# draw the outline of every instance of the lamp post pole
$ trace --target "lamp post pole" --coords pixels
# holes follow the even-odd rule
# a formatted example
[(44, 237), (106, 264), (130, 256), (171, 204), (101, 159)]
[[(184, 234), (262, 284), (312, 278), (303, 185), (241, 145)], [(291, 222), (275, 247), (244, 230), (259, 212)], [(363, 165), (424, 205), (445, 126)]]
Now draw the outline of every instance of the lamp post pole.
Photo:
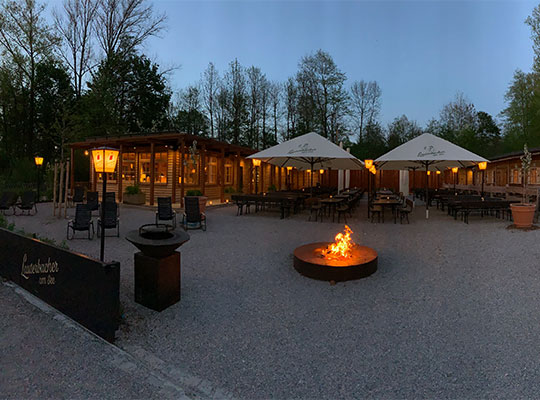
[(37, 165), (37, 198), (36, 202), (39, 203), (40, 197), (40, 165)]
[(103, 171), (102, 176), (103, 186), (102, 191), (101, 216), (101, 232), (100, 259), (103, 263), (104, 259), (105, 234), (105, 209), (106, 193), (107, 177), (107, 173)]
[(37, 171), (36, 169), (37, 178), (36, 176), (37, 190), (37, 201), (35, 202), (39, 202), (40, 196), (40, 168), (43, 163), (43, 157), (37, 156), (33, 158), (34, 159)]

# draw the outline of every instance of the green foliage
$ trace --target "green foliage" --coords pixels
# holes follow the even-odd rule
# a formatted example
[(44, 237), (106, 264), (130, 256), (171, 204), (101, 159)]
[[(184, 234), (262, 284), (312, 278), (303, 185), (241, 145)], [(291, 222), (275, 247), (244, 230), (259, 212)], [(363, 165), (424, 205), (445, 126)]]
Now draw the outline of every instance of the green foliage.
[(224, 193), (236, 193), (236, 189), (234, 187), (230, 186), (224, 189)]
[(203, 193), (199, 190), (193, 189), (186, 191), (186, 196), (203, 196)]
[(142, 192), (139, 186), (137, 185), (133, 186), (127, 186), (125, 190), (125, 193), (129, 195), (135, 195), (141, 193), (143, 193)]
[(277, 189), (275, 185), (273, 184), (269, 186), (267, 190), (269, 192), (273, 192), (277, 191)]
[(15, 223), (8, 223), (4, 215), (0, 214), (0, 227), (27, 237), (39, 240), (40, 241), (46, 243), (68, 250), (69, 248), (67, 244), (66, 240), (62, 240), (59, 244), (56, 240), (49, 238), (37, 235), (36, 233), (29, 233), (23, 230), (24, 229), (19, 229), (15, 231)]

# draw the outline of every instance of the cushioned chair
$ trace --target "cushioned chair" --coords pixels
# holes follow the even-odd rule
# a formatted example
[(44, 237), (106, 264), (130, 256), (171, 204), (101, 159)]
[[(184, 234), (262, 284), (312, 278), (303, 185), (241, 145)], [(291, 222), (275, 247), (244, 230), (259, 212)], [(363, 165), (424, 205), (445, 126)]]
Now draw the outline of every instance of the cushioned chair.
[(0, 210), (4, 216), (6, 211), (7, 211), (11, 208), (14, 216), (16, 210), (15, 208), (17, 200), (18, 197), (16, 193), (12, 192), (4, 192), (0, 197)]
[(173, 228), (176, 228), (176, 213), (172, 207), (172, 197), (158, 197), (158, 209), (155, 216), (156, 224), (157, 225), (159, 221), (171, 221)]
[[(118, 210), (118, 206), (116, 202), (111, 202), (106, 199), (105, 207), (104, 224), (104, 230), (111, 229), (116, 229), (116, 236), (119, 237), (119, 225)], [(97, 222), (97, 236), (100, 237), (101, 233), (101, 226), (102, 222), (100, 217)]]
[[(94, 225), (91, 219), (92, 217), (91, 212), (85, 204), (77, 204), (76, 207), (75, 219), (68, 222), (67, 231), (67, 239), (71, 241), (74, 237), (76, 231), (88, 231), (88, 239), (93, 239), (94, 233)], [(70, 238), (70, 230), (72, 234)]]
[(185, 230), (187, 230), (190, 228), (190, 224), (192, 225), (197, 224), (196, 229), (200, 228), (204, 231), (206, 231), (206, 217), (204, 213), (200, 212), (199, 205), (199, 201), (198, 197), (185, 197), (184, 200), (185, 210), (183, 215), (182, 224)]
[(37, 208), (35, 200), (36, 196), (34, 192), (32, 191), (27, 191), (23, 193), (21, 197), (21, 202), (16, 206), (23, 212), (21, 213), (27, 212), (27, 215), (32, 215), (32, 209), (34, 212), (34, 214), (37, 213)]
[(86, 205), (88, 210), (91, 212), (99, 209), (98, 196), (98, 192), (87, 192), (87, 199)]

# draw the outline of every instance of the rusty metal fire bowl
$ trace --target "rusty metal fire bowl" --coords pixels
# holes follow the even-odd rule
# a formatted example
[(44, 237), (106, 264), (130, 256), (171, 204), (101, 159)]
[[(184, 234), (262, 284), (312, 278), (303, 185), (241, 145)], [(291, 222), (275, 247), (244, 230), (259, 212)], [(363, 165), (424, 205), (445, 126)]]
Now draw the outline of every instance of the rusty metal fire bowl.
[(312, 279), (339, 282), (364, 278), (374, 273), (377, 269), (378, 259), (378, 255), (376, 251), (369, 247), (356, 245), (351, 248), (348, 258), (337, 258), (325, 257), (324, 250), (333, 243), (331, 242), (317, 242), (304, 245), (299, 247), (294, 250), (294, 268), (301, 274)]

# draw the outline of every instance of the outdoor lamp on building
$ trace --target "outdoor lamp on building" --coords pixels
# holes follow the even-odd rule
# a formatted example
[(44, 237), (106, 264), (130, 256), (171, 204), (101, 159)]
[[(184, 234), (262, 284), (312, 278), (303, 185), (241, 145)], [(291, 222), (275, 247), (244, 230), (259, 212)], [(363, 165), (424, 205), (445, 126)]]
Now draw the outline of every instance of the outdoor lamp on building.
[(481, 194), (482, 199), (484, 196), (484, 179), (485, 171), (487, 167), (487, 162), (480, 162), (479, 164), (478, 162), (478, 168), (482, 171), (482, 175)]
[(101, 239), (100, 260), (104, 262), (105, 226), (104, 222), (105, 220), (105, 201), (107, 174), (115, 172), (119, 151), (113, 148), (103, 147), (92, 149), (92, 155), (95, 171), (102, 174), (103, 187), (102, 190), (101, 215)]
[(85, 150), (84, 153), (85, 156), (88, 156), (89, 154), (88, 150)]
[(35, 157), (34, 158), (35, 164), (37, 168), (37, 202), (39, 202), (40, 196), (40, 167), (42, 166), (43, 162), (43, 157), (37, 156)]
[(373, 165), (373, 160), (371, 159), (366, 159), (364, 160), (365, 166), (368, 170), (370, 170)]
[(456, 184), (458, 169), (460, 168), (456, 167), (453, 167), (452, 170), (454, 177), (454, 190), (455, 194), (457, 194), (456, 191)]

